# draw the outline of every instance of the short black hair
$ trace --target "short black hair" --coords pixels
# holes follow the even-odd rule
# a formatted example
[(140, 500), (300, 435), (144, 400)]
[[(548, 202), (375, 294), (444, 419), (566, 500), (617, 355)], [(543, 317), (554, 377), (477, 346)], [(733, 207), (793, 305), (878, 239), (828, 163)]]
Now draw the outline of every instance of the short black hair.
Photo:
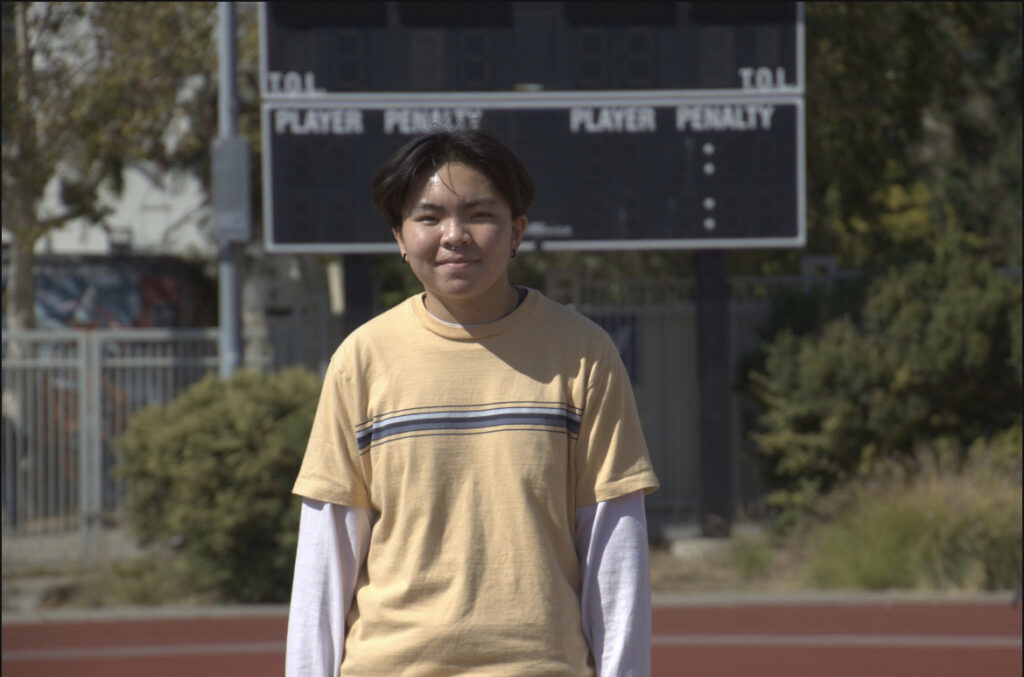
[(413, 186), (426, 173), (436, 171), (446, 163), (454, 162), (469, 165), (484, 175), (507, 202), (514, 218), (524, 215), (536, 198), (536, 187), (532, 176), (518, 157), (492, 133), (477, 129), (459, 129), (432, 132), (416, 138), (403, 146), (374, 172), (371, 184), (374, 205), (385, 217), (392, 229), (400, 230), (403, 218), (403, 212)]

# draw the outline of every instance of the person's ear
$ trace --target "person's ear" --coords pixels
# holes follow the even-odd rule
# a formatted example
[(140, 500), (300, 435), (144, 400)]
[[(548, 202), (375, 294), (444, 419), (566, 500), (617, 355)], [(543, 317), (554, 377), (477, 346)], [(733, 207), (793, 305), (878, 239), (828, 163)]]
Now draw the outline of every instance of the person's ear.
[(406, 251), (400, 228), (393, 228), (392, 231), (393, 236), (399, 248), (399, 252), (404, 262), (406, 259)]
[(522, 215), (512, 220), (512, 240), (511, 244), (513, 250), (518, 250), (523, 240), (528, 221), (526, 215)]

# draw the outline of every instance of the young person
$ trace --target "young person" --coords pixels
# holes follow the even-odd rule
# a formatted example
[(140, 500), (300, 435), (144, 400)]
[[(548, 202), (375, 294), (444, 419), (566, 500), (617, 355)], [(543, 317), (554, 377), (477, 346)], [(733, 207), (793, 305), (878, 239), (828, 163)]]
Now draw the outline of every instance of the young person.
[(522, 241), (536, 187), (521, 161), (493, 135), (477, 130), (435, 132), (409, 142), (379, 169), (372, 182), (374, 202), (391, 226), (400, 253), (425, 290), (352, 332), (332, 356), (295, 492), (304, 497), (288, 628), (287, 669), (288, 675), (544, 675), (647, 675), (650, 670), (650, 590), (643, 495), (657, 488), (627, 375), (610, 337), (590, 321), (534, 291), (510, 285), (507, 270)]

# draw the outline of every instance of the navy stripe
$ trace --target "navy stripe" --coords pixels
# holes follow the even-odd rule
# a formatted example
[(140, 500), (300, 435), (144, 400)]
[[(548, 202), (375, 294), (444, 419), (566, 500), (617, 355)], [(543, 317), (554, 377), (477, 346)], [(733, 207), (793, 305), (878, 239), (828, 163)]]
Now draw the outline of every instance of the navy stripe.
[(566, 412), (562, 414), (534, 412), (526, 413), (505, 412), (466, 417), (464, 412), (457, 412), (463, 416), (446, 416), (434, 414), (422, 418), (416, 417), (400, 417), (407, 420), (389, 422), (385, 420), (361, 431), (356, 435), (359, 450), (391, 436), (412, 432), (418, 432), (436, 430), (465, 430), (514, 425), (526, 425), (562, 428), (573, 434), (578, 434), (580, 427), (580, 417), (572, 413)]

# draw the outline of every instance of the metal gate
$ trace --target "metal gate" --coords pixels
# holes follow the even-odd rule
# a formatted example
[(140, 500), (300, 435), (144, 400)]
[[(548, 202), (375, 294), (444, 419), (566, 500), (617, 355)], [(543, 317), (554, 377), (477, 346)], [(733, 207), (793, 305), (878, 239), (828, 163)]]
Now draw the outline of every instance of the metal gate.
[(80, 536), (86, 553), (95, 551), (102, 526), (116, 524), (124, 487), (114, 474), (114, 440), (124, 430), (134, 412), (149, 405), (171, 401), (178, 392), (218, 369), (218, 334), (216, 329), (107, 329), (4, 332), (2, 338), (3, 362), (2, 504), (5, 559), (15, 540), (35, 536)]

